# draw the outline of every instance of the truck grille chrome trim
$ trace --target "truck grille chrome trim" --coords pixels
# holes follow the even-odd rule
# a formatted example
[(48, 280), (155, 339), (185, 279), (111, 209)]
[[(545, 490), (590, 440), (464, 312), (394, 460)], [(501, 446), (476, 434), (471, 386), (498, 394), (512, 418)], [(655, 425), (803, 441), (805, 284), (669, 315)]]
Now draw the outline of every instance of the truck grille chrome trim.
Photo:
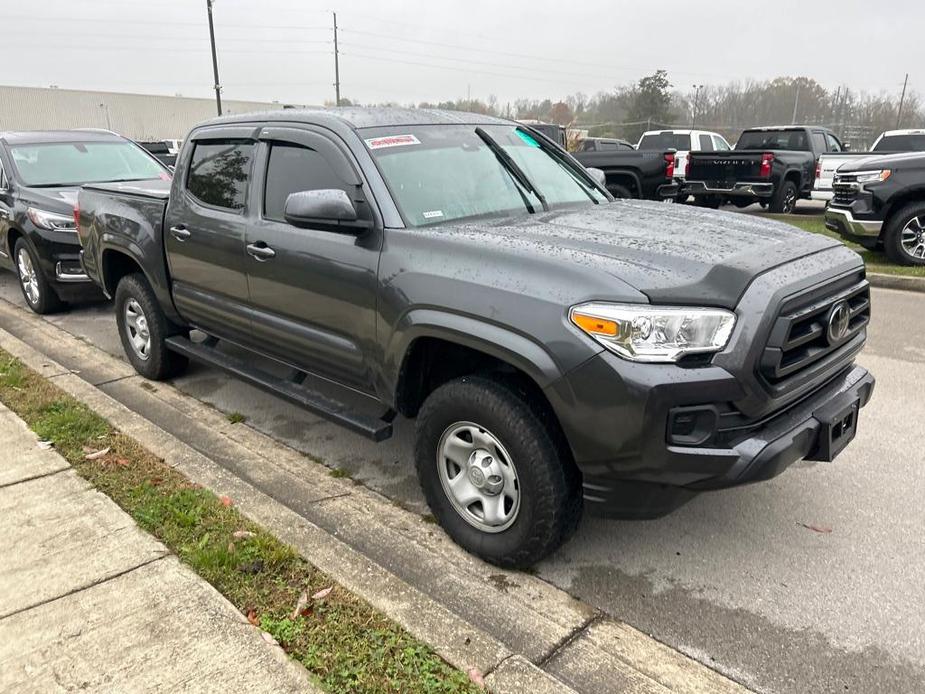
[(759, 370), (764, 379), (773, 386), (784, 385), (787, 380), (814, 364), (823, 365), (827, 360), (833, 359), (866, 328), (870, 319), (870, 299), (869, 282), (863, 278), (845, 287), (817, 290), (787, 303), (775, 322), (760, 361)]

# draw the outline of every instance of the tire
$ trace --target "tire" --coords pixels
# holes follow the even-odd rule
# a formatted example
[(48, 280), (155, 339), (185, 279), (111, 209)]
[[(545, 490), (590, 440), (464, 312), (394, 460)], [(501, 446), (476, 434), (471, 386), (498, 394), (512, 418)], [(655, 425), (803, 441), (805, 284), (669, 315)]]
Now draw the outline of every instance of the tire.
[(66, 307), (48, 281), (41, 269), (36, 255), (24, 238), (19, 238), (16, 242), (14, 248), (14, 261), (20, 288), (26, 303), (33, 312), (44, 315), (61, 311)]
[(635, 197), (627, 187), (615, 184), (607, 184), (607, 189), (614, 198), (623, 199), (631, 199)]
[(790, 214), (794, 211), (798, 195), (797, 185), (791, 180), (785, 180), (779, 187), (774, 196), (769, 206), (770, 213), (785, 214)]
[(883, 243), (885, 252), (889, 260), (897, 264), (909, 266), (925, 266), (925, 202), (917, 202), (905, 206), (892, 215), (886, 225), (883, 235)]
[(167, 319), (145, 277), (141, 274), (131, 274), (121, 278), (115, 293), (116, 322), (126, 356), (138, 373), (151, 380), (164, 380), (180, 374), (188, 364), (188, 359), (167, 349), (166, 337), (182, 332)]
[[(518, 394), (516, 389), (482, 376), (471, 376), (454, 380), (439, 387), (427, 398), (418, 416), (415, 449), (415, 460), (420, 483), (427, 501), (437, 520), (454, 541), (468, 551), (496, 565), (509, 568), (526, 568), (552, 553), (573, 534), (581, 518), (583, 503), (580, 475), (558, 430), (544, 423), (542, 414), (530, 407), (525, 394)], [(486, 514), (489, 508), (479, 500), (465, 506), (451, 497), (450, 480), (457, 480), (498, 509), (496, 522), (489, 530), (485, 517), (479, 520), (478, 513)], [(468, 468), (450, 462), (451, 458), (443, 454), (449, 448), (459, 448), (457, 456)], [(484, 493), (493, 480), (504, 487), (499, 491)], [(479, 474), (485, 487), (481, 490), (475, 487)], [(480, 462), (483, 466), (474, 473), (470, 470)]]

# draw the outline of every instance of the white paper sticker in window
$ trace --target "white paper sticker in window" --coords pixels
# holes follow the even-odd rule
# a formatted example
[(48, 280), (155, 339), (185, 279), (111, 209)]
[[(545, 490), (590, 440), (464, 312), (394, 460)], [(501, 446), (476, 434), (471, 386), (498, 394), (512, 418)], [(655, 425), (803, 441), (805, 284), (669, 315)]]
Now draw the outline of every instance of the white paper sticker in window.
[(421, 144), (414, 134), (404, 134), (402, 135), (395, 135), (366, 139), (365, 142), (369, 148), (373, 150), (400, 146), (415, 145)]
[(444, 214), (442, 210), (434, 210), (430, 211), (426, 211), (421, 214), (425, 219), (429, 219), (442, 218)]

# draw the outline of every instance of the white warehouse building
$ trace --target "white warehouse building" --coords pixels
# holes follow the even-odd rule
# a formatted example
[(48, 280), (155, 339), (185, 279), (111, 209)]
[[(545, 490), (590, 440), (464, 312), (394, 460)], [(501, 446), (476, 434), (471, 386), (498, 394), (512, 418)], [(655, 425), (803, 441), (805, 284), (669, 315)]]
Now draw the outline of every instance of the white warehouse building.
[[(193, 125), (216, 116), (216, 105), (214, 99), (159, 95), (153, 95), (13, 86), (0, 86), (0, 130), (33, 130), (87, 128), (103, 128), (115, 131), (135, 140), (183, 139)], [(222, 99), (223, 113), (230, 114), (281, 109), (284, 105), (276, 103), (227, 100)]]

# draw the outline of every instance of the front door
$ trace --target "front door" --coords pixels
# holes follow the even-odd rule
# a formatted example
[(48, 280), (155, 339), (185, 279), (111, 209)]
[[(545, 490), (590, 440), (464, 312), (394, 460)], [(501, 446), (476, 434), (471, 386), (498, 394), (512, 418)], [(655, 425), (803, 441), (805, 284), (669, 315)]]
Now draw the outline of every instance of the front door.
[(250, 335), (251, 323), (247, 309), (248, 291), (246, 272), (248, 257), (244, 251), (248, 209), (248, 196), (257, 146), (253, 127), (246, 129), (239, 126), (210, 129), (198, 132), (184, 156), (185, 160), (178, 170), (185, 172), (185, 178), (174, 185), (165, 222), (165, 244), (174, 300), (179, 313), (192, 324), (214, 335), (240, 341)]
[[(257, 167), (261, 172), (261, 190), (252, 192), (251, 199), (257, 207), (247, 230), (247, 271), (255, 335), (264, 350), (302, 369), (364, 392), (372, 392), (372, 379), (367, 359), (375, 345), (375, 317), (378, 261), (382, 238), (381, 225), (364, 192), (358, 168), (343, 146), (325, 134), (293, 127), (264, 127)], [(321, 224), (308, 228), (292, 226), (284, 220), (284, 205), (291, 192), (337, 188), (346, 191), (357, 209), (360, 225), (347, 232)]]

